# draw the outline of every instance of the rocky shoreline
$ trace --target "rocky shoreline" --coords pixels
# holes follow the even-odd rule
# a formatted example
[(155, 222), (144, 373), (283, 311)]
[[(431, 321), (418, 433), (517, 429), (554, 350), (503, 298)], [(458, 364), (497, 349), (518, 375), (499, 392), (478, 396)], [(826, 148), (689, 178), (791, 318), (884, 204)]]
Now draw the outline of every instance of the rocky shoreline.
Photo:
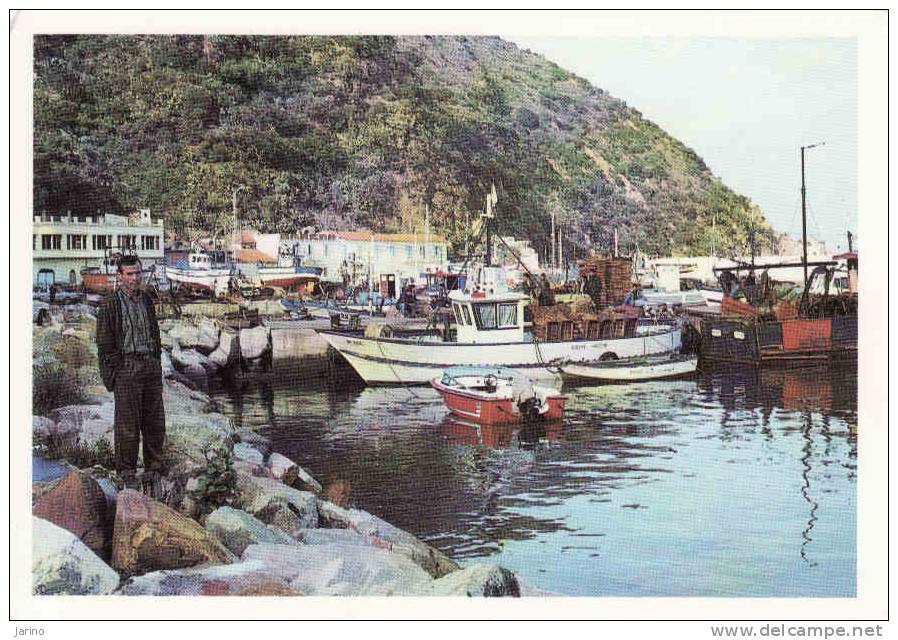
[[(34, 327), (34, 396), (33, 437), (35, 457), (61, 460), (68, 470), (60, 478), (32, 481), (33, 543), (32, 574), (34, 594), (209, 595), (521, 596), (546, 594), (521, 582), (512, 572), (491, 563), (461, 567), (444, 554), (372, 514), (344, 505), (303, 469), (284, 456), (269, 451), (265, 439), (251, 429), (236, 429), (227, 417), (215, 411), (210, 399), (190, 383), (198, 376), (213, 373), (219, 356), (228, 354), (218, 322), (205, 318), (163, 322), (163, 363), (166, 418), (165, 473), (150, 496), (124, 486), (111, 469), (113, 438), (113, 397), (99, 382), (94, 341), (95, 319), (90, 307), (54, 310), (52, 323)], [(253, 349), (267, 343), (267, 336), (252, 340)]]

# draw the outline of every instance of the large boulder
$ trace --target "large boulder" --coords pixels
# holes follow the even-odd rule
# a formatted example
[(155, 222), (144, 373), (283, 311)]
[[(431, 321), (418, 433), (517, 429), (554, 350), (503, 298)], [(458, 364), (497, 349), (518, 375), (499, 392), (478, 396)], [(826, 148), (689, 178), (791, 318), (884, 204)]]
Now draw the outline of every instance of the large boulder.
[(432, 581), (431, 577), (420, 567), (403, 556), (384, 550), (360, 545), (250, 545), (242, 556), (244, 562), (259, 561), (264, 564), (269, 575), (274, 578), (286, 580), (291, 588), (309, 596), (355, 595), (364, 596), (416, 595), (425, 591)]
[(241, 460), (249, 463), (253, 465), (260, 466), (264, 465), (264, 456), (261, 451), (249, 444), (244, 442), (239, 442), (233, 445), (233, 455), (236, 460)]
[(175, 369), (169, 352), (163, 349), (160, 355), (160, 363), (163, 377), (167, 377), (174, 373)]
[(297, 490), (271, 478), (257, 476), (238, 471), (237, 476), (238, 497), (237, 504), (246, 511), (258, 517), (265, 522), (282, 528), (288, 533), (297, 528), (313, 528), (318, 526), (318, 501), (314, 494)]
[(173, 462), (170, 474), (182, 476), (195, 475), (205, 469), (207, 462), (206, 455), (218, 449), (232, 450), (233, 442), (233, 429), (229, 419), (224, 415), (217, 413), (188, 413), (174, 412), (179, 408), (175, 406), (170, 410), (166, 406), (166, 438), (165, 447)]
[(313, 528), (311, 529), (298, 529), (292, 532), (292, 538), (303, 544), (310, 545), (330, 545), (334, 544), (347, 545), (372, 546), (370, 541), (363, 535), (355, 531), (348, 529), (335, 529)]
[(206, 370), (209, 364), (208, 358), (197, 351), (193, 349), (184, 349), (177, 347), (173, 347), (171, 354), (172, 363), (176, 369), (192, 378), (202, 378), (206, 376)]
[(114, 442), (114, 403), (107, 403), (100, 405), (71, 405), (60, 407), (51, 412), (50, 418), (55, 424), (55, 434), (65, 442), (72, 444), (77, 443), (84, 445), (94, 445), (101, 439), (105, 439), (110, 444)]
[(267, 454), (270, 450), (271, 444), (268, 439), (253, 428), (244, 426), (236, 428), (234, 433), (235, 441), (245, 443), (250, 445), (264, 454)]
[(294, 544), (295, 542), (287, 533), (275, 527), (264, 523), (250, 514), (240, 510), (225, 506), (217, 509), (206, 518), (205, 528), (213, 534), (235, 555), (240, 556), (249, 544)]
[(272, 453), (268, 459), (267, 466), (273, 477), (288, 485), (318, 493), (322, 492), (322, 486), (305, 470), (287, 457), (277, 453)]
[(457, 570), (459, 566), (452, 560), (441, 552), (422, 542), (409, 533), (402, 530), (369, 513), (359, 510), (343, 508), (324, 500), (318, 500), (319, 527), (346, 528), (362, 534), (373, 545), (391, 550), (407, 557), (423, 568), (433, 577), (438, 578)]
[(260, 561), (249, 561), (225, 565), (220, 565), (174, 570), (162, 570), (131, 578), (125, 582), (118, 592), (123, 595), (186, 596), (218, 595), (227, 596), (274, 596), (303, 595), (290, 587), (285, 579), (273, 577), (268, 573), (266, 565)]
[(182, 413), (204, 413), (208, 411), (211, 406), (211, 402), (208, 396), (197, 390), (191, 388), (177, 380), (166, 378), (163, 384), (163, 398), (167, 411)]
[(206, 354), (210, 353), (218, 346), (220, 329), (217, 322), (211, 319), (203, 317), (196, 322), (187, 320), (178, 321), (168, 332), (169, 338), (184, 349), (201, 351)]
[(33, 515), (57, 525), (69, 531), (79, 538), (84, 544), (100, 557), (106, 559), (110, 558), (113, 514), (109, 508), (105, 493), (96, 481), (85, 471), (71, 471), (60, 480), (52, 489), (42, 496), (32, 508)]
[(268, 347), (269, 343), (269, 331), (267, 327), (261, 326), (256, 327), (241, 329), (239, 335), (239, 341), (241, 354), (244, 359), (255, 359), (260, 357)]
[(448, 574), (432, 582), (422, 595), (437, 596), (496, 597), (520, 597), (521, 593), (518, 582), (513, 573), (499, 566), (486, 564), (477, 564)]
[(220, 368), (225, 368), (238, 362), (240, 354), (239, 342), (237, 332), (230, 330), (222, 330), (219, 336), (219, 340), (217, 348), (209, 354), (209, 360)]
[(118, 587), (120, 580), (119, 575), (73, 534), (65, 529), (40, 518), (32, 517), (32, 590), (37, 595), (97, 595), (110, 594)]
[(46, 417), (42, 416), (33, 415), (32, 420), (32, 435), (36, 438), (46, 439), (55, 434), (56, 427), (56, 423), (52, 420)]
[(121, 572), (131, 575), (140, 574), (163, 569), (174, 569), (206, 564), (224, 564), (233, 562), (235, 558), (222, 544), (196, 522), (180, 514), (172, 509), (133, 490), (126, 489), (118, 494), (112, 545), (112, 566)]

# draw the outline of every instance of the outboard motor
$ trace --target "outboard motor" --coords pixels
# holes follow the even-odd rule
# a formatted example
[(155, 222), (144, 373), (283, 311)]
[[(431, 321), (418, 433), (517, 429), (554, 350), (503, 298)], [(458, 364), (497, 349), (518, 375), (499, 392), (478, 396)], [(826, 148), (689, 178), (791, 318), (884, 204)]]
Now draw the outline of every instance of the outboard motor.
[(523, 400), (518, 403), (518, 408), (525, 422), (537, 422), (541, 417), (541, 408), (542, 402), (535, 395)]

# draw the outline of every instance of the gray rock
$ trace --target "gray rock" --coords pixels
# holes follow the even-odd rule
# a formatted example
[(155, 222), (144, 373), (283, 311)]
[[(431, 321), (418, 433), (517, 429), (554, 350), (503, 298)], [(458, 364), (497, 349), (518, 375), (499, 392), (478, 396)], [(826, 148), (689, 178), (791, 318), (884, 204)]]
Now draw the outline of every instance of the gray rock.
[(269, 331), (267, 327), (263, 326), (259, 326), (253, 328), (241, 329), (239, 335), (239, 341), (242, 357), (246, 359), (254, 359), (259, 358), (268, 346), (268, 337)]
[(255, 465), (264, 466), (264, 457), (261, 452), (249, 444), (244, 442), (239, 442), (233, 446), (233, 454), (236, 459), (245, 461)]
[(294, 539), (278, 528), (266, 524), (246, 512), (229, 507), (220, 507), (210, 514), (205, 521), (205, 528), (216, 536), (235, 555), (240, 556), (249, 544), (296, 544)]
[(170, 407), (166, 405), (166, 449), (173, 459), (175, 469), (170, 469), (171, 474), (190, 476), (200, 472), (206, 468), (207, 462), (204, 454), (223, 448), (230, 451), (233, 444), (232, 436), (233, 430), (230, 421), (226, 416), (216, 413), (176, 413), (177, 406)]
[(84, 445), (94, 445), (101, 439), (106, 439), (110, 444), (114, 442), (114, 403), (108, 403), (100, 405), (70, 405), (58, 408), (52, 412), (50, 417), (55, 424), (55, 431), (51, 434), (68, 442), (77, 442)]
[(424, 595), (437, 596), (496, 597), (517, 597), (521, 596), (519, 585), (513, 573), (499, 566), (487, 564), (477, 564), (448, 574), (434, 581), (428, 588)]
[(218, 346), (219, 326), (214, 320), (207, 318), (202, 318), (197, 322), (185, 319), (180, 320), (168, 332), (170, 339), (175, 342), (183, 349), (201, 351), (208, 354)]
[(166, 407), (166, 411), (173, 411), (177, 413), (189, 413), (191, 414), (207, 412), (211, 406), (211, 402), (207, 396), (201, 392), (187, 386), (178, 380), (166, 378), (163, 384), (163, 398)]
[(34, 415), (32, 418), (32, 433), (34, 437), (47, 438), (53, 434), (56, 426), (54, 421), (46, 417)]
[(331, 529), (316, 528), (312, 529), (297, 529), (292, 533), (292, 537), (303, 544), (314, 545), (329, 545), (333, 544), (350, 545), (371, 546), (369, 541), (363, 535), (349, 529)]
[(277, 453), (273, 453), (268, 457), (267, 466), (270, 471), (272, 476), (286, 484), (294, 486), (299, 484), (304, 488), (320, 494), (323, 490), (322, 486), (305, 470), (287, 457)]
[(270, 451), (270, 441), (264, 436), (252, 428), (248, 427), (240, 427), (235, 430), (235, 434), (237, 442), (243, 442), (248, 444), (257, 449), (265, 455)]
[(425, 591), (432, 582), (431, 577), (421, 568), (403, 556), (385, 550), (355, 545), (250, 545), (241, 556), (244, 562), (261, 561), (271, 577), (286, 580), (291, 588), (310, 596), (356, 595), (364, 596), (417, 595)]
[(427, 571), (432, 577), (439, 578), (460, 568), (457, 564), (441, 552), (422, 542), (409, 533), (402, 530), (369, 513), (359, 510), (342, 508), (328, 501), (318, 500), (320, 527), (345, 528), (358, 532), (376, 546), (390, 549), (409, 558)]
[(169, 352), (163, 349), (161, 353), (161, 366), (163, 377), (167, 377), (172, 374), (175, 370)]
[(186, 349), (175, 347), (171, 353), (171, 359), (176, 369), (186, 374), (191, 375), (198, 372), (199, 374), (204, 375), (208, 362), (208, 358), (197, 351), (193, 349)]
[(119, 586), (120, 576), (72, 533), (41, 518), (32, 517), (32, 533), (33, 537), (32, 558), (32, 590), (37, 595), (95, 595), (110, 594)]
[(215, 366), (218, 369), (226, 368), (229, 364), (228, 355), (222, 350), (217, 348), (211, 352), (208, 357), (208, 362)]
[[(238, 506), (267, 523), (282, 527), (286, 522), (275, 520), (275, 515), (284, 511), (285, 506), (295, 516), (295, 520), (290, 518), (292, 528), (313, 528), (318, 526), (318, 500), (314, 494), (297, 490), (271, 478), (254, 476), (238, 471), (237, 476), (238, 494)], [(291, 529), (284, 529), (289, 533)]]
[(267, 567), (262, 561), (251, 561), (224, 565), (219, 565), (173, 570), (162, 570), (149, 573), (127, 580), (117, 593), (124, 595), (184, 596), (220, 595), (243, 596), (251, 595), (268, 596), (303, 595), (290, 588), (285, 580), (272, 577), (267, 571)]

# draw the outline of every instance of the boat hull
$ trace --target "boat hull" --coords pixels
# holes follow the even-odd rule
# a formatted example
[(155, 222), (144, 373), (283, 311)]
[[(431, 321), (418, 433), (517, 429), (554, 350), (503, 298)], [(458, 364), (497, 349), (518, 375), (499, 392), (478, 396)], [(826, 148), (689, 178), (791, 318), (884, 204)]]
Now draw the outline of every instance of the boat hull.
[(563, 367), (563, 373), (568, 376), (579, 378), (610, 382), (624, 382), (643, 381), (683, 377), (694, 374), (697, 368), (698, 358), (693, 356), (686, 358), (655, 358), (639, 359), (635, 362), (596, 363), (590, 364), (571, 364)]
[(619, 359), (677, 351), (681, 345), (679, 328), (671, 328), (659, 332), (623, 338), (545, 343), (525, 342), (490, 344), (415, 341), (399, 339), (369, 338), (359, 333), (332, 331), (319, 331), (323, 338), (342, 355), (365, 382), (371, 384), (425, 384), (450, 367), (469, 366), (503, 367), (514, 369), (539, 383), (552, 385), (558, 382), (558, 364), (574, 362), (592, 362), (604, 359)]
[(857, 361), (857, 316), (837, 316), (830, 318), (755, 322), (731, 318), (707, 319), (701, 321), (701, 356), (704, 361), (759, 365), (790, 365), (837, 361)]
[(212, 270), (195, 270), (166, 267), (165, 275), (168, 280), (177, 285), (191, 290), (207, 292), (217, 295), (225, 295), (228, 291), (231, 275), (229, 270), (216, 269)]
[[(434, 379), (430, 383), (441, 395), (447, 407), (452, 414), (466, 420), (493, 425), (513, 424), (521, 421), (525, 418), (517, 409), (511, 397), (491, 397), (487, 394), (449, 387)], [(560, 395), (554, 395), (546, 398), (548, 408), (546, 412), (540, 415), (540, 419), (550, 421), (563, 419), (565, 397)]]
[(116, 280), (115, 274), (95, 273), (86, 273), (82, 275), (82, 287), (86, 292), (101, 294), (106, 294), (115, 290)]

